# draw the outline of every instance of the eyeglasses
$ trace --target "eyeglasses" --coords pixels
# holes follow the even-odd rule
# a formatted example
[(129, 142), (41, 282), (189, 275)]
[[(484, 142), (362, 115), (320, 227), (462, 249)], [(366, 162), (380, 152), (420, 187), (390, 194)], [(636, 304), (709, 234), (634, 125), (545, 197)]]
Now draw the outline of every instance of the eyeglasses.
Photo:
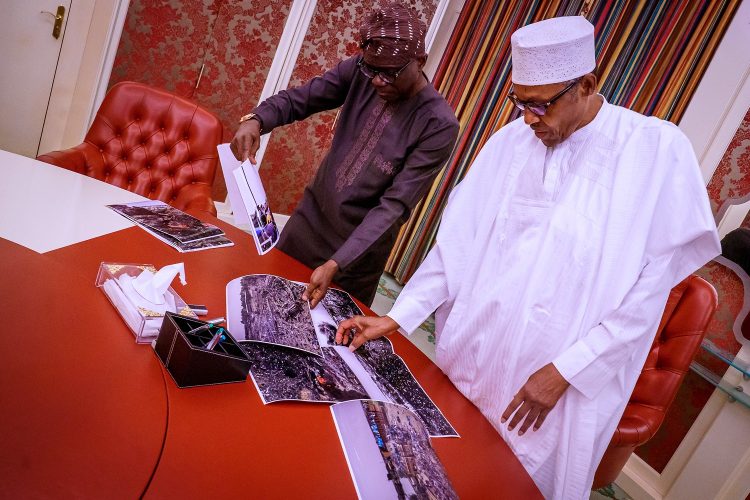
[(519, 100), (517, 96), (513, 92), (512, 88), (508, 95), (508, 99), (520, 110), (523, 112), (527, 109), (538, 116), (544, 116), (551, 105), (553, 104), (576, 85), (580, 80), (580, 78), (573, 81), (569, 84), (561, 91), (545, 103), (529, 102)]
[(370, 79), (374, 79), (377, 75), (385, 84), (393, 84), (399, 76), (411, 63), (415, 59), (409, 60), (406, 64), (396, 71), (385, 71), (374, 68), (366, 63), (365, 63), (363, 58), (356, 64), (363, 75)]

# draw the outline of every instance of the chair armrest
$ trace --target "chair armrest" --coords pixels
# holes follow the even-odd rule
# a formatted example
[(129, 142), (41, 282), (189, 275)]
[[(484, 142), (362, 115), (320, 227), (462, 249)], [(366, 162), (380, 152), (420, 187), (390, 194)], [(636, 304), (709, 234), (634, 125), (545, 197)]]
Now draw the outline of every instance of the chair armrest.
[(205, 183), (195, 183), (182, 186), (176, 199), (170, 204), (179, 209), (185, 211), (203, 211), (215, 216), (218, 214), (211, 195), (211, 186)]
[(665, 414), (663, 410), (642, 405), (630, 403), (626, 408), (622, 418), (618, 425), (611, 441), (610, 446), (624, 447), (636, 447), (642, 445), (654, 436), (661, 425), (663, 421)]
[(38, 156), (37, 160), (51, 164), (85, 175), (87, 174), (88, 167), (85, 153), (83, 151), (85, 144), (82, 144), (65, 150), (49, 152)]

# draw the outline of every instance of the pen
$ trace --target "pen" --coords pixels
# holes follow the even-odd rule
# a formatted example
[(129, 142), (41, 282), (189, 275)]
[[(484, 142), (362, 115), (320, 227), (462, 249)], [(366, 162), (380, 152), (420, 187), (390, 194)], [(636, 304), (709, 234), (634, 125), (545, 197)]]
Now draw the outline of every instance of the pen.
[(208, 310), (206, 306), (207, 305), (199, 304), (187, 304), (188, 307), (196, 314), (200, 316), (204, 316), (208, 314)]
[(224, 336), (223, 337), (224, 329), (220, 327), (219, 327), (217, 331), (208, 343), (206, 344), (205, 349), (209, 350), (213, 350), (219, 343), (222, 339)]
[(193, 334), (210, 328), (216, 324), (223, 322), (226, 319), (222, 317), (221, 318), (217, 318), (209, 320), (204, 324), (193, 329), (187, 332), (187, 334)]

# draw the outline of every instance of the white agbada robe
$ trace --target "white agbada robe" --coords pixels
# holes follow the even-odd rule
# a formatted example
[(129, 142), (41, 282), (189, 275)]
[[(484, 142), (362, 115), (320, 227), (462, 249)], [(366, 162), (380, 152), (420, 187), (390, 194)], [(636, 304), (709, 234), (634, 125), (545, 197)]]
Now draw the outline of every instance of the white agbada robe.
[[(412, 332), (436, 309), (437, 363), (461, 392), (473, 401), (509, 444), (547, 499), (587, 498), (596, 468), (609, 442), (643, 366), (671, 288), (721, 251), (705, 188), (691, 145), (675, 125), (604, 103), (594, 120), (554, 148), (547, 148), (519, 118), (490, 137), (466, 177), (452, 193), (433, 249), (400, 295), (389, 315), (407, 332)], [(500, 423), (501, 414), (530, 375), (551, 361), (571, 384), (538, 431), (519, 436)]]

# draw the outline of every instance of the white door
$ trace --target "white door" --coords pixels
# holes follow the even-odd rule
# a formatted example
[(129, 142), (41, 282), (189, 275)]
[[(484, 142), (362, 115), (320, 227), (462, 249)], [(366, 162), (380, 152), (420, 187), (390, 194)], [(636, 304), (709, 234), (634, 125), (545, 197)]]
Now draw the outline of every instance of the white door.
[[(31, 157), (37, 155), (65, 30), (71, 0), (0, 0), (0, 149)], [(59, 6), (65, 8), (57, 38), (53, 35)]]

